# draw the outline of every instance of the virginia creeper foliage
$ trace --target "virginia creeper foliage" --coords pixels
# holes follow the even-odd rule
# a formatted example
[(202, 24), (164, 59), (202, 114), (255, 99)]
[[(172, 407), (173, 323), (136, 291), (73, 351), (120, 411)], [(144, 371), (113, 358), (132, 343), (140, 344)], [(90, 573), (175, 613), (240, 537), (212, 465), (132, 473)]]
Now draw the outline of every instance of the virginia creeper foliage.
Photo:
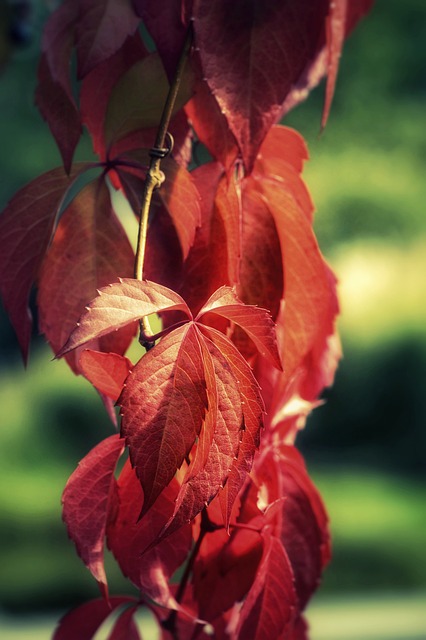
[[(133, 614), (143, 606), (153, 611), (163, 640), (214, 637), (220, 640), (305, 640), (309, 635), (303, 612), (331, 555), (327, 515), (294, 441), (324, 387), (331, 384), (340, 353), (334, 324), (338, 310), (334, 277), (319, 250), (312, 227), (313, 205), (301, 175), (308, 151), (300, 134), (276, 123), (327, 74), (322, 127), (329, 114), (344, 38), (371, 6), (372, 0), (93, 0), (64, 0), (48, 19), (43, 36), (35, 100), (58, 145), (64, 165), (37, 177), (14, 196), (0, 217), (0, 292), (26, 361), (32, 327), (28, 296), (36, 285), (40, 328), (58, 358), (64, 357), (75, 374), (82, 374), (97, 390), (119, 432), (106, 437), (80, 461), (63, 492), (63, 518), (79, 555), (100, 586), (102, 598), (86, 603), (65, 616), (56, 629), (54, 640), (90, 639), (113, 611), (120, 612), (108, 638), (141, 638)], [(104, 564), (105, 543), (140, 596), (110, 596)], [(136, 255), (112, 203), (112, 190), (120, 190), (141, 226)], [(72, 164), (83, 126), (91, 137), (97, 162)], [(135, 364), (124, 355), (138, 330), (143, 349)], [(153, 336), (147, 317), (157, 313), (163, 329)], [(114, 404), (121, 408), (118, 427)], [(80, 179), (90, 169), (90, 180)]]

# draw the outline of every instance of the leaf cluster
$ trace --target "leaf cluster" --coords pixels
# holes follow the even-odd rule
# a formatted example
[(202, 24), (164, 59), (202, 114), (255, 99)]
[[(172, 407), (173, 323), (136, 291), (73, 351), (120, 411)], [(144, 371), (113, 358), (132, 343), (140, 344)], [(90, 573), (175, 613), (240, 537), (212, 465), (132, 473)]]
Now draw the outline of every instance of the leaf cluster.
[[(331, 384), (340, 352), (334, 324), (338, 309), (334, 277), (319, 250), (312, 227), (313, 206), (301, 174), (308, 153), (300, 134), (276, 123), (327, 74), (323, 127), (328, 117), (344, 38), (372, 4), (371, 0), (268, 1), (252, 0), (65, 0), (49, 17), (43, 37), (35, 100), (62, 154), (63, 166), (36, 178), (13, 197), (0, 217), (0, 231), (4, 248), (0, 256), (0, 291), (26, 361), (33, 322), (27, 305), (32, 287), (36, 285), (39, 327), (54, 351), (97, 389), (115, 425), (115, 405), (120, 406), (120, 432), (106, 438), (86, 455), (68, 481), (63, 494), (63, 518), (80, 557), (99, 584), (103, 598), (85, 604), (63, 617), (54, 639), (91, 638), (113, 610), (118, 614), (109, 638), (140, 638), (133, 615), (140, 606), (151, 608), (164, 638), (204, 638), (212, 628), (216, 638), (301, 640), (308, 637), (302, 613), (330, 557), (327, 515), (293, 442), (324, 387)], [(157, 178), (143, 248), (143, 278), (136, 277), (135, 253), (112, 203), (112, 191), (121, 191), (142, 227), (153, 157), (156, 163)], [(140, 592), (140, 599), (109, 596), (103, 557), (106, 542), (123, 572)], [(90, 135), (98, 161), (73, 165), (73, 155), (84, 125)], [(135, 364), (124, 356), (139, 327), (146, 351)], [(163, 326), (157, 336), (146, 332), (146, 317), (157, 313)], [(164, 122), (167, 128), (168, 148), (156, 145)], [(186, 62), (177, 82), (174, 72), (184, 50)], [(81, 175), (96, 169), (96, 176), (81, 187)], [(172, 579), (181, 566), (183, 573), (178, 585)], [(165, 123), (164, 103), (171, 104)]]

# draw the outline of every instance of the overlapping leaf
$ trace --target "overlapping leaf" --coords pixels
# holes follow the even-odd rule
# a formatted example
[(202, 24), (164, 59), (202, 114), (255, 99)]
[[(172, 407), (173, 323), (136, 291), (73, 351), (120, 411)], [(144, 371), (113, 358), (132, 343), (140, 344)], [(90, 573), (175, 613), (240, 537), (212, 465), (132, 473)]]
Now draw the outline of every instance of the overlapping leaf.
[(58, 213), (66, 193), (78, 173), (84, 170), (85, 164), (77, 166), (69, 178), (60, 167), (43, 174), (20, 190), (10, 201), (0, 217), (0, 235), (4, 244), (0, 256), (0, 290), (4, 304), (18, 338), (24, 360), (27, 360), (32, 323), (28, 302), (31, 289), (37, 276), (52, 235)]
[(309, 478), (301, 456), (293, 447), (281, 447), (283, 448), (268, 450), (256, 463), (256, 476), (259, 486), (260, 494), (271, 506), (266, 513), (267, 519), (273, 526), (273, 531), (283, 544), (292, 566), (300, 610), (304, 609), (313, 592), (317, 588), (322, 571), (330, 556), (330, 545), (327, 516), (322, 502), (317, 490)]
[[(96, 290), (120, 276), (129, 276), (133, 271), (133, 251), (123, 229), (111, 207), (108, 189), (104, 182), (91, 182), (76, 196), (64, 213), (59, 223), (54, 239), (44, 260), (38, 279), (38, 291), (39, 321), (41, 331), (45, 334), (54, 351), (58, 352), (64, 344), (86, 306), (96, 294)], [(113, 351), (121, 355), (126, 350), (134, 334), (134, 325), (103, 339), (101, 350)], [(78, 373), (78, 357), (72, 353), (67, 359), (74, 371)], [(100, 345), (94, 344), (93, 348), (98, 349)]]
[[(190, 173), (171, 158), (167, 158), (162, 163), (165, 179), (164, 185), (154, 197), (153, 206), (153, 218), (160, 213), (159, 208), (163, 208), (171, 219), (181, 247), (183, 258), (187, 257), (194, 241), (196, 230), (200, 225), (200, 197)], [(141, 207), (141, 199), (143, 192), (143, 187), (146, 171), (132, 167), (120, 166), (117, 171), (128, 199), (138, 213)], [(137, 153), (138, 162), (145, 161), (145, 167), (149, 162), (149, 157), (147, 153)], [(131, 161), (132, 155), (127, 156)]]
[(297, 604), (294, 590), (292, 569), (285, 550), (280, 540), (272, 534), (267, 527), (262, 533), (263, 543), (263, 553), (254, 582), (242, 606), (236, 631), (232, 635), (233, 640), (272, 640), (289, 635), (294, 625)]
[(82, 80), (80, 92), (80, 108), (82, 121), (88, 128), (92, 138), (94, 150), (102, 160), (106, 160), (107, 154), (107, 145), (104, 134), (106, 113), (110, 96), (114, 86), (128, 69), (146, 56), (147, 52), (138, 32), (125, 41), (122, 47), (112, 56), (102, 63), (98, 65), (88, 74)]
[(38, 84), (35, 95), (35, 99), (42, 115), (48, 124), (59, 148), (63, 159), (65, 171), (70, 172), (73, 155), (81, 134), (81, 122), (78, 108), (73, 93), (70, 71), (70, 60), (74, 42), (75, 28), (79, 13), (78, 3), (73, 0), (66, 0), (51, 16), (46, 25), (43, 36), (42, 45), (42, 54), (39, 65), (38, 74)]
[(67, 526), (69, 536), (75, 544), (79, 555), (100, 585), (103, 591), (107, 594), (107, 581), (105, 573), (103, 553), (107, 521), (110, 515), (117, 507), (117, 491), (114, 473), (117, 462), (124, 448), (124, 444), (117, 434), (104, 440), (88, 453), (70, 477), (64, 490), (62, 498), (63, 508), (63, 518)]
[(128, 36), (134, 35), (140, 21), (133, 10), (131, 0), (78, 0), (79, 10), (79, 18), (76, 30), (76, 45), (79, 77), (81, 78), (88, 74), (92, 69), (115, 53), (122, 45)]
[(322, 0), (313, 4), (308, 0), (301, 1), (297, 3), (277, 1), (266, 3), (256, 0), (239, 0), (230, 4), (223, 0), (212, 3), (207, 0), (201, 0), (194, 5), (194, 26), (196, 41), (199, 47), (204, 76), (227, 119), (230, 127), (238, 142), (246, 167), (251, 170), (257, 152), (269, 129), (278, 119), (282, 103), (307, 64), (314, 56), (325, 35), (324, 25), (328, 9), (328, 0)]
[(63, 348), (57, 354), (58, 358), (92, 340), (100, 338), (109, 333), (131, 324), (147, 315), (173, 309), (182, 311), (190, 317), (190, 312), (185, 302), (179, 295), (167, 288), (147, 281), (140, 282), (132, 278), (123, 278), (118, 282), (104, 287), (98, 290), (98, 297), (91, 301)]
[(179, 487), (177, 480), (173, 480), (161, 494), (155, 504), (142, 520), (138, 520), (138, 512), (142, 505), (144, 498), (140, 483), (128, 461), (123, 468), (118, 481), (119, 508), (115, 518), (110, 521), (107, 532), (108, 545), (118, 562), (123, 573), (146, 595), (164, 607), (175, 608), (177, 605), (168, 584), (169, 579), (184, 561), (192, 544), (192, 534), (190, 525), (182, 527), (174, 534), (152, 548), (148, 548), (156, 539), (173, 511), (174, 503)]
[[(60, 621), (53, 635), (53, 640), (75, 640), (77, 637), (80, 640), (92, 640), (99, 628), (112, 612), (122, 605), (134, 605), (136, 599), (129, 597), (113, 597), (108, 600), (102, 599), (97, 599), (86, 602), (66, 614)], [(136, 640), (137, 636), (130, 636), (131, 640)]]
[(101, 394), (103, 394), (115, 401), (117, 401), (122, 389), (125, 380), (131, 371), (133, 366), (129, 360), (125, 357), (115, 353), (107, 353), (88, 349), (83, 350), (79, 359), (79, 368), (81, 372)]

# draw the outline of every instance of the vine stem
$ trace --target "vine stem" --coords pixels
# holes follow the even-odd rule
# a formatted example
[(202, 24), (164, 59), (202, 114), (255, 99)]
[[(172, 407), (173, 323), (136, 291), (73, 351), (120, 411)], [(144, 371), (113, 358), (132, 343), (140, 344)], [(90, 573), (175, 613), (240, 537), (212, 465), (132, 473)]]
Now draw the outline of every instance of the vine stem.
[(170, 86), (166, 101), (163, 110), (154, 146), (150, 153), (150, 163), (145, 180), (142, 201), (137, 245), (135, 263), (135, 270), (134, 275), (137, 280), (143, 280), (143, 273), (150, 206), (154, 190), (160, 187), (164, 180), (164, 175), (160, 170), (161, 159), (171, 150), (165, 147), (168, 129), (174, 106), (181, 82), (185, 65), (192, 43), (192, 23), (190, 23), (182, 51), (177, 66), (174, 78)]
[[(146, 249), (149, 215), (153, 193), (161, 186), (166, 178), (160, 168), (161, 160), (171, 151), (173, 144), (173, 137), (167, 132), (182, 79), (187, 58), (192, 44), (193, 34), (192, 24), (190, 22), (182, 50), (176, 69), (175, 74), (168, 91), (156, 137), (155, 145), (150, 151), (150, 162), (144, 183), (138, 233), (134, 271), (134, 278), (142, 282), (144, 275), (144, 265)], [(147, 350), (153, 346), (154, 342), (148, 339), (153, 335), (147, 316), (140, 320), (140, 342)], [(168, 138), (169, 146), (164, 147)]]

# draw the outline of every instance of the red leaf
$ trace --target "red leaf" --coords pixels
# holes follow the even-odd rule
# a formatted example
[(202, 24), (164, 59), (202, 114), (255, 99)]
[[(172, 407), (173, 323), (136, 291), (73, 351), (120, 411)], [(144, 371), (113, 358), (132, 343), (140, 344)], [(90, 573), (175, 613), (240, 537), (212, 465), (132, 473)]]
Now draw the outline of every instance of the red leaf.
[(39, 64), (38, 75), (38, 84), (35, 95), (35, 99), (42, 115), (48, 124), (61, 152), (65, 170), (69, 173), (75, 148), (81, 135), (81, 123), (78, 108), (74, 99), (70, 75), (70, 62), (74, 40), (74, 32), (79, 10), (78, 3), (72, 0), (68, 0), (61, 5), (50, 17), (44, 29), (42, 44), (42, 56)]
[(137, 14), (141, 17), (155, 43), (157, 49), (161, 57), (169, 79), (173, 78), (177, 65), (184, 43), (186, 35), (188, 21), (185, 17), (185, 1), (179, 0), (133, 0), (133, 5)]
[[(100, 338), (115, 330), (122, 328), (148, 315), (173, 309), (182, 311), (190, 317), (190, 312), (186, 304), (180, 296), (171, 290), (160, 285), (146, 281), (139, 281), (132, 278), (123, 278), (118, 282), (105, 286), (98, 290), (98, 296), (89, 304), (85, 313), (81, 316), (78, 324), (63, 347), (57, 354), (57, 357), (61, 357), (70, 351), (79, 347), (89, 341)], [(117, 241), (112, 233), (111, 238)]]
[(294, 591), (292, 570), (285, 550), (279, 539), (273, 536), (269, 530), (265, 529), (262, 533), (264, 546), (263, 555), (257, 573), (256, 578), (242, 606), (237, 629), (231, 636), (234, 640), (275, 640), (280, 637), (287, 637), (293, 627), (296, 609), (296, 600)]
[(24, 360), (27, 360), (32, 323), (32, 319), (28, 304), (29, 295), (51, 238), (56, 218), (66, 193), (77, 174), (83, 170), (86, 165), (79, 165), (73, 173), (71, 178), (65, 175), (62, 167), (43, 174), (20, 190), (7, 205), (0, 218), (0, 235), (2, 239), (3, 247), (0, 253), (0, 290), (4, 305), (18, 338)]
[(203, 72), (238, 142), (246, 167), (250, 171), (259, 148), (269, 129), (281, 114), (281, 106), (294, 83), (302, 73), (307, 63), (314, 57), (320, 42), (324, 40), (324, 22), (327, 14), (328, 0), (313, 3), (306, 0), (295, 3), (278, 1), (266, 4), (256, 0), (238, 0), (230, 4), (224, 0), (213, 2), (201, 0), (194, 6), (194, 24), (196, 44), (200, 49)]
[(227, 119), (221, 110), (210, 89), (205, 78), (203, 78), (198, 57), (195, 53), (195, 61), (193, 58), (193, 64), (197, 70), (197, 78), (194, 85), (194, 95), (184, 108), (195, 130), (197, 137), (207, 148), (215, 160), (219, 161), (226, 170), (227, 174), (231, 175), (232, 168), (238, 155), (238, 148), (236, 140), (229, 127)]
[(300, 610), (304, 609), (312, 594), (318, 586), (322, 570), (330, 557), (330, 545), (327, 516), (321, 499), (317, 490), (309, 478), (301, 456), (294, 447), (282, 447), (280, 452), (278, 449), (268, 451), (256, 463), (256, 475), (259, 483), (259, 492), (263, 500), (273, 505), (266, 512), (267, 520), (274, 525), (274, 534), (281, 539), (291, 563), (293, 569)]
[(46, 57), (42, 55), (38, 69), (38, 83), (35, 94), (35, 101), (43, 117), (47, 122), (61, 153), (65, 171), (70, 172), (75, 149), (81, 136), (81, 122), (79, 112), (71, 93), (64, 86), (53, 79)]
[(82, 80), (80, 92), (80, 108), (82, 121), (88, 128), (92, 138), (94, 150), (102, 160), (106, 160), (107, 152), (107, 146), (104, 136), (105, 119), (109, 98), (113, 88), (123, 74), (138, 61), (148, 55), (138, 32), (133, 36), (129, 37), (118, 51), (104, 62), (98, 65)]
[(103, 556), (105, 532), (108, 517), (117, 507), (117, 494), (114, 473), (118, 460), (124, 449), (124, 444), (118, 435), (113, 435), (101, 442), (82, 459), (77, 468), (70, 477), (64, 490), (62, 498), (63, 508), (63, 519), (67, 526), (68, 534), (75, 544), (78, 554), (98, 582), (105, 593), (107, 592), (107, 582), (105, 573)]
[[(161, 213), (159, 208), (164, 207), (174, 226), (182, 250), (183, 260), (187, 257), (190, 249), (194, 242), (196, 230), (200, 225), (200, 197), (190, 173), (171, 158), (165, 158), (161, 166), (166, 178), (161, 188), (154, 194), (153, 203), (154, 218)], [(143, 188), (146, 172), (138, 169), (130, 169), (126, 171), (126, 167), (120, 167), (117, 172), (123, 185), (126, 196), (138, 213), (141, 207)], [(138, 161), (144, 160), (147, 166), (149, 162), (148, 153), (138, 154)], [(129, 154), (129, 158), (133, 157)]]
[(137, 605), (126, 609), (118, 618), (107, 640), (141, 640), (141, 637), (139, 633), (138, 628), (134, 620), (134, 616), (138, 608)]
[(228, 527), (232, 507), (240, 490), (244, 483), (247, 474), (251, 469), (255, 452), (259, 445), (260, 439), (260, 433), (263, 423), (264, 408), (259, 386), (248, 364), (231, 342), (219, 332), (211, 328), (207, 328), (208, 335), (220, 350), (231, 369), (238, 384), (239, 399), (243, 413), (243, 429), (237, 457), (234, 461), (226, 483), (220, 494), (220, 498), (225, 526)]
[(204, 538), (194, 566), (194, 594), (199, 606), (199, 616), (211, 622), (236, 603), (242, 600), (250, 588), (256, 576), (257, 569), (262, 553), (262, 542), (259, 533), (243, 529), (234, 529), (229, 537), (224, 529), (209, 533)]
[(133, 10), (131, 0), (79, 0), (80, 13), (77, 27), (76, 40), (78, 67), (79, 77), (81, 78), (88, 74), (92, 69), (115, 53), (123, 44), (127, 37), (133, 35), (137, 28), (140, 21)]
[(173, 535), (146, 551), (156, 540), (161, 530), (173, 511), (174, 503), (179, 486), (175, 478), (161, 493), (156, 502), (142, 520), (137, 519), (143, 500), (143, 494), (140, 483), (131, 467), (127, 461), (118, 480), (119, 508), (116, 518), (110, 522), (107, 532), (108, 545), (116, 558), (122, 571), (143, 593), (163, 606), (175, 608), (177, 606), (168, 586), (168, 581), (185, 559), (192, 544), (191, 526), (185, 526)]
[(130, 451), (130, 458), (144, 490), (144, 501), (142, 513), (146, 512), (170, 481), (188, 454), (201, 428), (208, 405), (205, 382), (204, 369), (198, 332), (193, 324), (188, 324), (173, 331), (164, 338), (140, 360), (127, 380), (119, 401), (122, 417), (122, 432)]
[[(330, 277), (330, 271), (319, 250), (312, 227), (309, 201), (305, 196), (306, 191), (296, 169), (300, 164), (300, 153), (288, 157), (290, 162), (284, 163), (266, 155), (262, 151), (260, 160), (257, 164), (252, 177), (246, 180), (245, 189), (260, 203), (263, 198), (264, 205), (274, 218), (283, 258), (285, 308), (278, 322), (282, 336), (281, 354), (285, 372), (280, 378), (280, 382), (275, 394), (278, 402), (284, 398), (286, 387), (304, 365), (304, 360), (315, 352), (317, 361), (321, 359), (328, 339), (334, 332), (335, 317), (338, 310), (334, 283)], [(280, 130), (281, 139), (288, 137), (291, 142), (294, 138), (294, 134)], [(276, 129), (274, 128), (269, 135), (274, 136)], [(266, 165), (269, 173), (264, 175)]]
[[(97, 288), (105, 285), (120, 276), (130, 275), (133, 271), (133, 252), (122, 227), (112, 210), (108, 188), (104, 182), (91, 182), (75, 197), (61, 218), (55, 236), (44, 261), (39, 275), (38, 292), (39, 317), (40, 329), (46, 336), (54, 351), (58, 352), (68, 337), (85, 307), (95, 295)], [(134, 335), (134, 325), (103, 340), (101, 345), (92, 345), (95, 349), (123, 353)], [(78, 356), (74, 354), (66, 358), (74, 371), (78, 373)], [(100, 338), (100, 334), (88, 338)]]
[(215, 428), (213, 436), (209, 438), (210, 449), (203, 468), (195, 456), (196, 471), (194, 471), (191, 463), (176, 501), (175, 510), (166, 527), (167, 536), (183, 524), (192, 520), (217, 494), (224, 485), (232, 469), (233, 464), (238, 452), (244, 426), (244, 407), (241, 399), (240, 388), (241, 384), (246, 382), (241, 375), (235, 373), (225, 356), (212, 340), (198, 330), (199, 339), (203, 341), (203, 346), (210, 352), (215, 374), (215, 388), (210, 390), (217, 403), (214, 409), (215, 425), (209, 423), (207, 419), (204, 428)]
[(114, 401), (117, 401), (122, 389), (125, 380), (131, 371), (133, 367), (132, 363), (126, 358), (115, 353), (107, 353), (86, 349), (81, 353), (79, 361), (79, 368), (81, 372), (97, 389), (102, 394), (106, 395)]
[(100, 599), (92, 600), (83, 604), (67, 613), (60, 621), (56, 629), (52, 640), (85, 640), (92, 640), (97, 630), (111, 613), (122, 604), (135, 603), (135, 599), (128, 597), (111, 597), (108, 601), (104, 599)]
[(330, 2), (329, 16), (327, 18), (326, 30), (327, 40), (327, 80), (325, 98), (323, 112), (322, 116), (321, 127), (324, 128), (327, 122), (334, 93), (337, 77), (342, 49), (345, 38), (361, 17), (369, 11), (373, 4), (374, 0), (334, 0)]
[(225, 283), (229, 283), (227, 239), (224, 220), (214, 203), (219, 182), (223, 173), (223, 167), (218, 163), (206, 163), (193, 171), (192, 175), (197, 189), (201, 198), (201, 226), (197, 229), (193, 245), (183, 266), (182, 282), (180, 291), (194, 313), (198, 312), (208, 296)]
[(275, 333), (275, 325), (268, 311), (257, 307), (246, 305), (240, 301), (233, 290), (229, 287), (224, 286), (217, 290), (209, 299), (197, 316), (197, 320), (200, 320), (204, 314), (213, 313), (232, 321), (244, 330), (254, 342), (259, 352), (273, 364), (277, 368), (281, 370), (282, 368), (278, 351)]

